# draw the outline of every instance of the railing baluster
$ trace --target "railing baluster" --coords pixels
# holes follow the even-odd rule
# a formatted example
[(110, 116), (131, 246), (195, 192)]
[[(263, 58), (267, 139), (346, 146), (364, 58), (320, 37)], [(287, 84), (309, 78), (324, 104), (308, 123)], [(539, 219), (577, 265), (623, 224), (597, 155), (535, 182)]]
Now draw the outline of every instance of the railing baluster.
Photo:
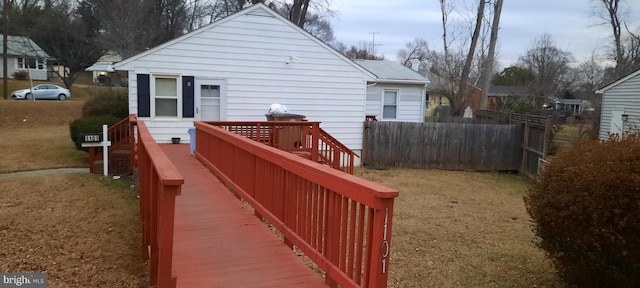
[[(318, 159), (334, 166), (345, 166), (353, 157), (343, 154), (338, 144), (329, 140), (321, 140), (321, 129), (315, 129), (313, 122), (301, 123), (234, 123), (223, 125), (219, 122), (212, 125), (196, 122), (197, 140), (197, 158), (233, 190), (237, 196), (253, 206), (257, 214), (264, 218), (283, 234), (286, 243), (289, 247), (296, 246), (322, 269), (327, 273), (327, 283), (346, 287), (386, 287), (393, 200), (398, 195), (397, 191), (369, 182), (324, 166), (312, 165), (307, 161), (280, 150), (256, 143), (263, 139), (262, 132), (266, 130), (273, 144), (290, 145), (292, 139), (300, 141), (304, 149), (306, 139), (299, 138), (310, 134)], [(247, 170), (244, 165), (253, 165), (254, 174), (237, 172)], [(238, 134), (238, 128), (229, 128), (232, 124), (236, 127), (255, 127)], [(230, 161), (228, 155), (236, 155), (237, 161)], [(249, 181), (244, 177), (254, 177), (254, 181)], [(227, 126), (225, 130), (214, 126)], [(245, 161), (250, 158), (256, 161)], [(292, 148), (299, 150), (300, 146)], [(256, 137), (250, 136), (255, 132)]]

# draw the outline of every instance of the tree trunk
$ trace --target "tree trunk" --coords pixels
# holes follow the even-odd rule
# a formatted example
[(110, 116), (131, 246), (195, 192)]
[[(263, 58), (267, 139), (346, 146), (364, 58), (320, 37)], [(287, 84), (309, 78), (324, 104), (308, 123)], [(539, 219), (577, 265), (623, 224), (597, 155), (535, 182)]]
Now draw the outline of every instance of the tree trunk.
[(301, 28), (303, 28), (305, 21), (308, 8), (310, 0), (294, 0), (290, 12), (290, 20), (295, 24)]
[(464, 67), (458, 85), (458, 90), (455, 97), (460, 105), (457, 105), (457, 107), (451, 107), (456, 109), (452, 111), (455, 116), (459, 116), (464, 109), (464, 103), (467, 98), (466, 91), (467, 84), (475, 52), (476, 47), (480, 32), (484, 15), (485, 0), (480, 0), (479, 2), (476, 21), (474, 30), (471, 41), (471, 44), (466, 58)]
[(480, 109), (486, 109), (487, 105), (488, 95), (494, 66), (495, 54), (495, 49), (497, 41), (498, 36), (499, 24), (503, 0), (497, 0), (494, 4), (494, 15), (491, 29), (490, 44), (487, 59), (485, 66), (482, 89), (482, 96), (480, 104)]

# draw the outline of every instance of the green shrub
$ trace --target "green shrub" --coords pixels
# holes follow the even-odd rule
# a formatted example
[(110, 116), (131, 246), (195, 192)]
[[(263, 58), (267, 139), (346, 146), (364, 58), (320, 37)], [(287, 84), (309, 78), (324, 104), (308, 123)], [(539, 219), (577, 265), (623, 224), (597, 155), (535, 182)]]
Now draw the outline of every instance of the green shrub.
[(15, 80), (27, 80), (29, 75), (27, 71), (17, 71), (12, 74), (14, 75), (12, 75)]
[(547, 164), (539, 178), (531, 185), (525, 200), (526, 207), (534, 222), (534, 231), (539, 238), (538, 246), (545, 250), (562, 278), (570, 285), (580, 287), (636, 287), (640, 281), (640, 134), (634, 133), (623, 137), (613, 136), (607, 141), (587, 141), (570, 150), (563, 150)]
[(89, 116), (108, 115), (112, 115), (121, 119), (128, 117), (128, 97), (126, 89), (110, 89), (108, 90), (103, 90), (85, 102), (82, 109), (82, 113), (83, 117)]
[(122, 120), (121, 118), (111, 115), (102, 115), (100, 116), (89, 116), (74, 120), (70, 125), (70, 134), (71, 138), (74, 143), (76, 148), (80, 150), (84, 150), (81, 146), (80, 134), (87, 133), (102, 133), (102, 125), (106, 124), (110, 126)]

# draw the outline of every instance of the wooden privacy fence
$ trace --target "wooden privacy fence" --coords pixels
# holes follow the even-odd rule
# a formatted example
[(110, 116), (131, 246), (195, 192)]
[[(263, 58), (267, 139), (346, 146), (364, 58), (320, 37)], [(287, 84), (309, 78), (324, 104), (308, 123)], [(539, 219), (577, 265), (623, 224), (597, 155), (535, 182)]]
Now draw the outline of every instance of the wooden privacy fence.
[(505, 170), (518, 170), (521, 163), (521, 155), (522, 129), (517, 125), (474, 124), (468, 123), (421, 123), (370, 121), (365, 123), (363, 155), (363, 162), (365, 166), (380, 168), (400, 167), (434, 169), (457, 170), (496, 171)]
[(176, 279), (172, 274), (173, 237), (174, 229), (175, 197), (180, 195), (181, 189), (184, 179), (179, 172), (154, 140), (144, 122), (138, 122), (138, 141), (136, 146), (137, 158), (137, 165), (140, 182), (140, 211), (142, 226), (143, 254), (149, 261), (150, 276), (149, 287), (175, 287)]
[(538, 174), (540, 163), (545, 163), (541, 160), (547, 159), (549, 146), (551, 139), (552, 122), (550, 116), (530, 115), (526, 114), (508, 113), (495, 111), (481, 110), (477, 114), (478, 118), (486, 120), (493, 120), (499, 123), (512, 124), (520, 125), (523, 130), (523, 137), (521, 141), (522, 157), (519, 171), (524, 174), (530, 177), (534, 177)]
[(257, 217), (263, 217), (283, 234), (285, 243), (292, 248), (296, 246), (326, 273), (327, 283), (344, 287), (387, 287), (394, 198), (398, 196), (398, 191), (365, 180), (260, 143), (221, 128), (201, 122), (196, 122), (196, 157), (210, 169), (241, 198), (254, 207)]

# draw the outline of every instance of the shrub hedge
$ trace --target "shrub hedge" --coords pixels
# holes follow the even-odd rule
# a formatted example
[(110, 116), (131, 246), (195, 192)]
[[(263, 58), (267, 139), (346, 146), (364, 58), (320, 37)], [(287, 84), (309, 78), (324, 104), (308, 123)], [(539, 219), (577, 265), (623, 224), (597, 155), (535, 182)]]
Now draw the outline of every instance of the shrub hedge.
[(540, 176), (530, 187), (525, 200), (526, 207), (534, 222), (534, 232), (539, 238), (538, 245), (547, 252), (562, 279), (571, 286), (584, 287), (637, 287), (640, 282), (640, 135), (636, 132), (623, 137), (613, 136), (607, 141), (587, 141), (571, 150), (562, 151), (547, 164)]
[(122, 118), (111, 115), (100, 115), (98, 116), (89, 116), (74, 120), (70, 125), (70, 134), (71, 138), (75, 145), (76, 149), (85, 150), (81, 147), (81, 143), (80, 134), (87, 133), (102, 133), (102, 125), (106, 124), (110, 126), (122, 120)]
[(112, 115), (121, 119), (128, 117), (128, 97), (126, 89), (110, 89), (108, 90), (103, 90), (96, 95), (92, 97), (83, 105), (82, 112), (83, 117), (89, 116)]
[(12, 75), (15, 80), (27, 80), (29, 75), (27, 71), (17, 71), (12, 74), (14, 75)]

